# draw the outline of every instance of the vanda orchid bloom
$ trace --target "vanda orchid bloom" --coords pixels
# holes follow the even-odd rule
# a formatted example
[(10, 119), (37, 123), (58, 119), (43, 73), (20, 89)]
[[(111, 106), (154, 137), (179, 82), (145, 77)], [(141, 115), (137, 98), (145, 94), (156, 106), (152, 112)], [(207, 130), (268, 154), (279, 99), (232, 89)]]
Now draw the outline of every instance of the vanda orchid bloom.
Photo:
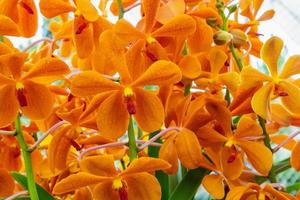
[(38, 16), (37, 9), (35, 5), (34, 0), (0, 0), (0, 35), (17, 36), (30, 37), (34, 36), (37, 30), (38, 26)]
[[(73, 36), (72, 38), (79, 58), (85, 58), (89, 56), (92, 52), (94, 47), (94, 35), (96, 32), (94, 26), (96, 26), (99, 15), (97, 10), (92, 3), (88, 0), (78, 0), (74, 1), (75, 6), (68, 0), (67, 1), (61, 0), (40, 0), (39, 4), (41, 9), (41, 13), (45, 16), (49, 18), (55, 17), (61, 15), (71, 12), (73, 12), (75, 17), (68, 22), (64, 23), (62, 29), (65, 36), (69, 29), (74, 29), (69, 34)], [(56, 35), (55, 39), (59, 39)]]
[(272, 166), (272, 153), (264, 144), (257, 141), (254, 141), (262, 137), (262, 129), (254, 120), (249, 117), (243, 116), (237, 125), (237, 128), (234, 132), (231, 127), (231, 115), (229, 111), (226, 107), (215, 102), (211, 101), (206, 103), (206, 109), (213, 117), (217, 122), (217, 124), (204, 126), (198, 130), (197, 134), (202, 146), (215, 147), (217, 148), (222, 146), (220, 154), (221, 154), (221, 162), (224, 175), (229, 179), (233, 180), (238, 178), (241, 174), (244, 167), (243, 158), (243, 153), (246, 154), (249, 161), (256, 170), (263, 175), (267, 176)]
[(30, 68), (28, 72), (23, 73), (23, 66), (27, 57), (26, 53), (18, 52), (8, 52), (5, 54), (0, 56), (0, 109), (0, 127), (3, 127), (14, 121), (20, 108), (25, 116), (35, 120), (46, 118), (52, 110), (54, 102), (53, 94), (45, 84), (47, 84), (63, 78), (63, 75), (69, 73), (69, 68), (64, 62), (57, 58), (53, 57), (41, 59)]
[(272, 187), (272, 185), (268, 184), (263, 186), (259, 186), (259, 185), (252, 183), (247, 184), (249, 185), (243, 186), (239, 186), (232, 189), (228, 194), (226, 198), (226, 200), (238, 200), (236, 199), (245, 200), (292, 200), (296, 200), (297, 198), (292, 196), (287, 193), (280, 191), (277, 190)]
[[(125, 79), (123, 76), (125, 83), (123, 83), (121, 79), (121, 85), (115, 82), (107, 79), (100, 74), (94, 71), (85, 71), (73, 77), (71, 81), (71, 90), (74, 95), (81, 96), (87, 96), (96, 95), (92, 105), (95, 109), (99, 107), (96, 118), (98, 127), (102, 135), (112, 139), (116, 139), (124, 134), (128, 126), (130, 115), (133, 115), (137, 123), (141, 129), (148, 132), (152, 132), (159, 129), (162, 126), (164, 118), (164, 111), (163, 106), (159, 98), (151, 91), (147, 91), (143, 87), (148, 85), (173, 84), (179, 82), (181, 79), (181, 73), (177, 65), (169, 61), (160, 60), (152, 64), (141, 76), (134, 80), (133, 81), (130, 76)], [(105, 100), (102, 96), (105, 95)], [(132, 81), (127, 81), (131, 79)]]
[(290, 57), (285, 64), (280, 73), (278, 73), (278, 62), (283, 45), (283, 41), (279, 38), (275, 36), (266, 41), (263, 46), (261, 50), (261, 57), (267, 66), (270, 72), (270, 76), (264, 74), (253, 68), (249, 66), (244, 68), (241, 75), (242, 79), (242, 83), (243, 87), (251, 88), (264, 83), (264, 84), (254, 95), (251, 102), (252, 107), (255, 113), (265, 119), (270, 119), (271, 115), (271, 108), (270, 104), (271, 100), (275, 98), (280, 97), (282, 103), (290, 112), (295, 113), (300, 113), (300, 104), (297, 102), (300, 102), (300, 89), (297, 85), (293, 83), (292, 76), (300, 73), (300, 55), (295, 55)]
[[(294, 178), (300, 170), (300, 142), (298, 138), (300, 123), (300, 55), (291, 56), (282, 68), (278, 62), (284, 41), (277, 37), (272, 37), (263, 44), (261, 36), (270, 34), (260, 30), (260, 22), (270, 20), (276, 13), (271, 9), (262, 10), (268, 4), (263, 0), (64, 0), (0, 0), (0, 199), (20, 199), (45, 200), (57, 199), (76, 200), (178, 200), (204, 199), (202, 193), (207, 192), (212, 198), (230, 200), (300, 200), (300, 185)], [(263, 73), (251, 67), (258, 58), (268, 66)], [(12, 45), (18, 43), (30, 43), (25, 47)], [(281, 148), (289, 151), (283, 158)], [(283, 175), (285, 170), (292, 178)], [(38, 33), (38, 19), (40, 24)]]
[(181, 161), (182, 165), (188, 169), (194, 169), (198, 167), (203, 165), (205, 159), (202, 154), (202, 149), (197, 138), (196, 134), (194, 132), (200, 127), (209, 122), (211, 118), (207, 112), (203, 111), (204, 100), (201, 97), (191, 102), (192, 95), (184, 97), (181, 91), (177, 93), (174, 92), (170, 97), (168, 110), (167, 111), (166, 122), (169, 128), (176, 127), (176, 129), (169, 132), (162, 138), (164, 142), (161, 147), (159, 151), (159, 157), (169, 162), (173, 166), (165, 170), (168, 173), (173, 174), (178, 171), (178, 159)]
[(74, 97), (59, 108), (56, 112), (57, 115), (60, 119), (65, 120), (65, 124), (64, 124), (56, 130), (54, 130), (53, 137), (49, 145), (48, 150), (48, 160), (50, 169), (54, 172), (56, 170), (54, 169), (63, 170), (67, 167), (67, 158), (70, 150), (73, 145), (78, 151), (80, 149), (80, 145), (76, 141), (84, 130), (84, 128), (97, 128), (95, 120), (93, 116), (88, 116), (82, 117), (85, 107), (85, 103), (79, 99)]
[(217, 148), (213, 147), (211, 148), (205, 148), (204, 151), (207, 156), (208, 156), (209, 160), (210, 161), (207, 161), (206, 167), (210, 169), (212, 172), (204, 177), (202, 183), (203, 183), (203, 187), (207, 190), (210, 195), (217, 199), (221, 199), (224, 198), (226, 192), (225, 191), (224, 185), (227, 184), (230, 189), (235, 187), (239, 185), (240, 180), (239, 179), (231, 180), (226, 177), (223, 172), (224, 169), (223, 169), (220, 156), (219, 151)]
[(115, 168), (113, 156), (111, 155), (105, 155), (103, 156), (96, 156), (88, 157), (81, 161), (80, 164), (81, 172), (67, 177), (54, 186), (53, 194), (61, 194), (71, 192), (82, 187), (90, 186), (95, 200), (114, 200), (118, 199), (125, 200), (157, 200), (161, 198), (161, 192), (159, 183), (154, 176), (147, 173), (169, 168), (170, 166), (167, 162), (161, 159), (145, 157), (142, 157), (134, 160), (127, 169), (121, 172)]
[[(224, 67), (228, 57), (227, 56), (223, 50), (215, 48), (214, 48), (209, 51), (209, 52), (206, 59), (203, 55), (207, 55), (206, 54), (202, 54), (202, 56), (199, 55), (201, 61), (202, 70), (203, 70), (201, 74), (197, 80), (195, 82), (199, 88), (207, 89), (210, 93), (215, 94), (220, 96), (224, 96), (222, 94), (223, 87), (226, 86), (233, 95), (235, 91), (236, 91), (239, 84), (239, 76), (237, 72), (229, 71), (225, 70), (227, 71), (221, 70), (226, 67)], [(208, 63), (209, 61), (209, 65), (207, 66)], [(207, 64), (205, 65), (206, 62)]]
[[(116, 25), (113, 29), (116, 35), (127, 44), (133, 43), (138, 46), (139, 50), (137, 53), (144, 52), (148, 58), (153, 62), (159, 59), (168, 59), (168, 55), (162, 45), (164, 41), (168, 42), (167, 38), (171, 38), (179, 36), (183, 39), (186, 38), (194, 33), (196, 29), (196, 24), (194, 19), (190, 16), (185, 14), (181, 14), (173, 17), (164, 24), (162, 26), (156, 27), (157, 20), (156, 19), (161, 2), (160, 0), (142, 0), (142, 6), (144, 13), (144, 17), (138, 25), (137, 28), (131, 25), (130, 23), (123, 19), (119, 20)], [(138, 60), (142, 59), (137, 56), (136, 57), (137, 61)]]

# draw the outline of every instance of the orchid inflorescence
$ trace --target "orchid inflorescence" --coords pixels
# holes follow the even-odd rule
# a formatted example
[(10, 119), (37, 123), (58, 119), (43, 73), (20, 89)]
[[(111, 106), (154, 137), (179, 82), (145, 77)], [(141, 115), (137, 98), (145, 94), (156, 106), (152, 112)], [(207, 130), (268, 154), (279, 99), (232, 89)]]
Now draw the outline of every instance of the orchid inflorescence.
[[(91, 199), (106, 200), (192, 200), (201, 185), (215, 199), (238, 200), (295, 200), (300, 198), (300, 184), (288, 187), (279, 181), (278, 174), (290, 168), (300, 172), (300, 143), (297, 139), (300, 123), (300, 55), (294, 55), (288, 58), (282, 68), (278, 63), (284, 43), (281, 38), (273, 36), (263, 43), (260, 38), (259, 25), (274, 17), (274, 10), (261, 11), (263, 0), (128, 0), (98, 1), (98, 8), (92, 0), (39, 0), (38, 4), (33, 0), (0, 0), (0, 197), (8, 199), (29, 198), (33, 200), (64, 199), (87, 200)], [(47, 19), (50, 38), (37, 39), (26, 48), (16, 48), (9, 37), (31, 38), (37, 35), (39, 15)], [(132, 9), (140, 9), (139, 21), (135, 26), (130, 19), (124, 18)], [(287, 159), (276, 161), (273, 156), (283, 148), (291, 152)], [(265, 73), (252, 65), (253, 58), (261, 59), (266, 67)], [(118, 20), (112, 22), (110, 15), (118, 16)], [(281, 131), (283, 127), (288, 127), (285, 135)]]

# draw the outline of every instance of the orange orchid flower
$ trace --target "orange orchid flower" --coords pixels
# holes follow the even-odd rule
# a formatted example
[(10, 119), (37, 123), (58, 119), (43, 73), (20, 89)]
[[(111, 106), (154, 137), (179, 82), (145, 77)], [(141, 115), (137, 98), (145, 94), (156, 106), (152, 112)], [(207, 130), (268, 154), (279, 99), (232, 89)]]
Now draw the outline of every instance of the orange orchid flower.
[[(202, 58), (199, 59), (203, 60), (201, 66), (203, 66), (202, 72), (198, 79), (195, 82), (199, 88), (203, 89), (207, 89), (210, 93), (219, 95), (223, 96), (222, 92), (223, 86), (227, 86), (227, 87), (232, 94), (234, 94), (238, 87), (240, 78), (238, 73), (236, 72), (227, 72), (227, 69), (224, 73), (223, 70), (228, 57), (227, 56), (222, 50), (216, 48), (212, 48), (209, 52), (207, 58), (202, 59)], [(206, 71), (205, 66), (208, 61), (209, 63), (209, 70)]]
[(41, 0), (39, 5), (42, 13), (46, 17), (50, 18), (70, 12), (74, 12), (75, 17), (72, 21), (73, 26), (69, 28), (73, 29), (72, 33), (75, 47), (77, 51), (78, 56), (81, 58), (86, 58), (92, 53), (94, 46), (94, 30), (93, 24), (99, 19), (99, 15), (97, 10), (91, 2), (90, 0), (75, 0), (76, 8), (68, 1), (60, 0), (50, 0), (50, 2), (46, 0)]
[(300, 102), (300, 91), (299, 87), (292, 82), (290, 78), (294, 75), (299, 74), (298, 68), (300, 61), (300, 55), (295, 55), (290, 57), (285, 64), (279, 75), (278, 72), (278, 61), (283, 45), (283, 41), (279, 38), (274, 36), (267, 41), (263, 46), (261, 50), (261, 58), (266, 64), (270, 73), (270, 77), (249, 66), (244, 68), (241, 75), (243, 84), (242, 82), (243, 87), (248, 88), (254, 87), (260, 84), (265, 83), (254, 95), (251, 102), (252, 107), (254, 112), (265, 119), (270, 119), (271, 113), (270, 101), (275, 98), (280, 97), (281, 101), (285, 108), (294, 113), (300, 113), (300, 108), (297, 102)]
[[(173, 38), (179, 35), (181, 38), (185, 38), (194, 33), (196, 28), (195, 20), (191, 17), (185, 14), (181, 14), (174, 17), (160, 27), (156, 28), (156, 18), (158, 10), (160, 5), (160, 1), (145, 0), (141, 3), (145, 14), (144, 19), (140, 22), (136, 28), (124, 19), (119, 20), (114, 27), (114, 31), (117, 36), (127, 44), (133, 43), (137, 46), (139, 43), (139, 48), (137, 52), (144, 52), (148, 59), (153, 62), (159, 59), (168, 59), (168, 56), (165, 51), (162, 45), (165, 38)], [(136, 58), (140, 58), (137, 55)]]
[(118, 199), (126, 199), (130, 200), (137, 199), (144, 199), (155, 200), (161, 198), (161, 191), (158, 182), (154, 176), (148, 173), (168, 168), (171, 166), (165, 161), (160, 159), (144, 157), (139, 158), (133, 161), (126, 170), (120, 172), (115, 168), (113, 156), (109, 155), (104, 155), (102, 156), (94, 156), (86, 158), (80, 162), (80, 167), (82, 172), (69, 176), (58, 183), (54, 188), (53, 192), (56, 194), (61, 194), (74, 191), (76, 189), (87, 186), (94, 185), (92, 188), (93, 194), (95, 199), (111, 200)]
[(262, 0), (239, 0), (239, 2), (241, 13), (239, 13), (243, 16), (247, 17), (251, 20), (250, 22), (251, 24), (251, 21), (258, 21), (256, 22), (268, 20), (272, 18), (274, 16), (275, 12), (273, 9), (268, 10), (264, 12), (261, 16), (257, 18), (257, 15), (264, 1)]
[(66, 168), (67, 158), (70, 150), (72, 146), (77, 150), (81, 150), (81, 147), (76, 140), (78, 139), (84, 128), (92, 128), (96, 129), (97, 127), (93, 116), (89, 117), (83, 116), (84, 111), (85, 107), (85, 103), (79, 99), (73, 98), (60, 107), (56, 112), (57, 116), (61, 119), (66, 121), (66, 123), (60, 127), (53, 133), (53, 137), (49, 145), (48, 152), (48, 160), (51, 171), (55, 171), (55, 169), (62, 170)]
[[(257, 16), (264, 1), (262, 0), (240, 0), (239, 3), (240, 15), (249, 19), (250, 20), (245, 23), (241, 22), (239, 22), (238, 15), (235, 15), (235, 20), (230, 20), (229, 23), (229, 29), (237, 29), (241, 30), (247, 34), (247, 38), (251, 45), (250, 53), (255, 56), (259, 57), (260, 50), (263, 44), (259, 38), (257, 38), (261, 35), (258, 32), (258, 27), (260, 23), (260, 22), (265, 21), (272, 19), (275, 13), (276, 12), (272, 9), (266, 11), (258, 17)], [(249, 49), (248, 45), (243, 45), (243, 47), (241, 48)]]
[(224, 175), (229, 179), (234, 180), (240, 176), (244, 167), (243, 160), (243, 153), (245, 153), (249, 161), (258, 172), (265, 176), (268, 174), (272, 166), (272, 153), (264, 144), (257, 141), (262, 135), (262, 131), (259, 125), (254, 120), (249, 117), (243, 116), (242, 117), (237, 125), (237, 129), (233, 132), (231, 126), (231, 115), (229, 111), (226, 107), (212, 101), (207, 103), (206, 106), (207, 111), (216, 119), (218, 123), (215, 127), (215, 129), (209, 125), (203, 127), (198, 130), (197, 134), (201, 144), (204, 146), (218, 147), (222, 146), (221, 151), (221, 159)]
[(287, 193), (274, 189), (270, 184), (268, 184), (262, 187), (258, 185), (253, 183), (249, 183), (248, 185), (244, 186), (239, 186), (232, 189), (228, 194), (226, 198), (226, 200), (247, 199), (268, 199), (273, 200), (277, 199), (288, 200), (296, 200), (296, 198), (292, 196)]
[(35, 5), (34, 0), (0, 0), (0, 35), (18, 36), (29, 37), (34, 36), (37, 30), (38, 26), (38, 20), (37, 9)]
[[(52, 93), (45, 84), (61, 79), (63, 74), (69, 73), (69, 68), (64, 62), (57, 58), (44, 58), (40, 60), (35, 64), (32, 67), (28, 72), (22, 74), (22, 68), (27, 57), (26, 53), (16, 52), (11, 52), (0, 56), (1, 69), (0, 78), (1, 87), (0, 90), (0, 100), (1, 104), (0, 108), (0, 127), (6, 126), (15, 119), (20, 108), (24, 114), (34, 120), (46, 118), (51, 113), (54, 102)], [(39, 93), (39, 96), (35, 95)]]
[(202, 183), (204, 188), (208, 191), (210, 195), (217, 199), (221, 199), (224, 198), (226, 192), (225, 191), (225, 183), (227, 184), (230, 189), (240, 185), (239, 183), (240, 181), (239, 179), (235, 179), (233, 180), (229, 179), (224, 175), (223, 170), (224, 170), (222, 166), (220, 155), (217, 149), (213, 148), (205, 148), (204, 150), (206, 155), (209, 157), (210, 161), (206, 164), (206, 168), (210, 169), (212, 172), (204, 177)]
[[(71, 90), (74, 95), (83, 96), (97, 95), (94, 98), (95, 100), (92, 106), (95, 108), (99, 107), (97, 114), (97, 125), (102, 135), (108, 138), (116, 139), (123, 135), (127, 128), (129, 120), (129, 116), (133, 115), (137, 123), (141, 129), (148, 132), (152, 132), (159, 129), (162, 125), (164, 118), (164, 110), (161, 102), (157, 96), (150, 91), (143, 89), (144, 86), (149, 85), (161, 85), (161, 83), (170, 84), (179, 82), (181, 78), (181, 74), (178, 66), (171, 62), (161, 60), (152, 64), (141, 76), (134, 80), (127, 80), (132, 78), (130, 75), (120, 84), (114, 82), (105, 78), (99, 73), (92, 71), (83, 72), (73, 77), (71, 81)], [(103, 95), (107, 98), (103, 101)], [(100, 101), (96, 99), (102, 99)]]
[(200, 127), (209, 122), (211, 119), (208, 113), (206, 113), (203, 109), (204, 102), (202, 98), (198, 98), (197, 100), (191, 101), (192, 96), (190, 95), (185, 98), (182, 92), (180, 92), (171, 94), (169, 102), (166, 119), (166, 124), (170, 127), (177, 127), (177, 129), (169, 132), (162, 138), (164, 142), (161, 147), (159, 153), (159, 157), (169, 162), (173, 166), (165, 171), (168, 173), (173, 174), (178, 171), (178, 159), (181, 161), (182, 165), (189, 169), (194, 169), (200, 166), (202, 166), (204, 158), (202, 154), (202, 149), (194, 132)]

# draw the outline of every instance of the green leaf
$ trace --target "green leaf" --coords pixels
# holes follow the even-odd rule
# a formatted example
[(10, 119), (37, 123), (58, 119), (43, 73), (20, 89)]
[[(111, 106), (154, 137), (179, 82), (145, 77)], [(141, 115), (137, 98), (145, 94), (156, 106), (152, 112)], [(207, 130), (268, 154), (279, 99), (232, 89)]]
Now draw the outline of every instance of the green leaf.
[(299, 191), (300, 189), (300, 182), (298, 182), (294, 184), (286, 187), (286, 192), (291, 193), (293, 191)]
[(192, 200), (194, 197), (205, 175), (209, 174), (209, 170), (200, 167), (192, 170), (189, 170), (183, 178), (182, 180), (177, 186), (169, 199), (170, 200)]
[[(24, 189), (28, 190), (28, 188), (27, 177), (17, 172), (12, 172), (11, 174), (14, 178)], [(44, 200), (55, 200), (55, 198), (49, 194), (46, 190), (43, 189), (40, 185), (36, 184), (37, 191), (39, 198), (39, 199)]]
[[(167, 174), (160, 170), (158, 171), (156, 171), (155, 175), (160, 184), (162, 192), (162, 200), (165, 200), (169, 198), (169, 179)], [(159, 147), (151, 146), (149, 146), (148, 149), (148, 153), (150, 157), (158, 158), (159, 152)], [(150, 139), (161, 131), (159, 130), (150, 134)], [(159, 139), (154, 142), (162, 143), (161, 139)]]

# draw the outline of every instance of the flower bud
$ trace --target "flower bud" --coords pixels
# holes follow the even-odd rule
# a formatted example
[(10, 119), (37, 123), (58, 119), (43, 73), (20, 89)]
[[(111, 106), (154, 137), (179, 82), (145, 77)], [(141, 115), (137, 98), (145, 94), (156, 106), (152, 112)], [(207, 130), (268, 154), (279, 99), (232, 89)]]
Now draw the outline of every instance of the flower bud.
[(244, 45), (247, 41), (247, 36), (242, 30), (236, 29), (234, 29), (229, 32), (231, 33), (233, 37), (232, 42), (235, 48), (239, 48)]
[(238, 8), (236, 4), (233, 5), (228, 7), (228, 11), (230, 14), (235, 12), (237, 9)]
[(213, 36), (214, 42), (216, 45), (223, 45), (228, 43), (232, 40), (233, 36), (229, 33), (226, 31), (225, 31), (219, 30), (221, 31), (217, 31)]
[(209, 26), (214, 27), (216, 27), (217, 23), (217, 19), (214, 17), (208, 17), (207, 19), (206, 17), (206, 22)]

